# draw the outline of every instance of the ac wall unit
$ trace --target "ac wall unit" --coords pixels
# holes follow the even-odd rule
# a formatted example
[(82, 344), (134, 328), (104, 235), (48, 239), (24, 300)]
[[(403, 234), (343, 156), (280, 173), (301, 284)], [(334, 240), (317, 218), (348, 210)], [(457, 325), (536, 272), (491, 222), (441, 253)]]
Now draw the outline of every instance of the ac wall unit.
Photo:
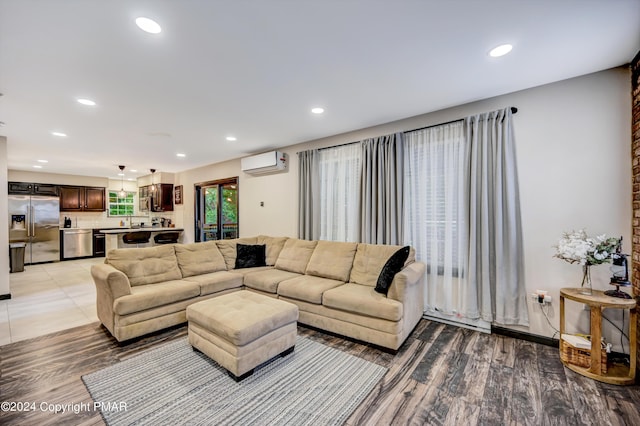
[(286, 170), (287, 164), (287, 159), (284, 153), (277, 151), (273, 151), (244, 158), (241, 159), (241, 168), (243, 172), (255, 175), (266, 174)]

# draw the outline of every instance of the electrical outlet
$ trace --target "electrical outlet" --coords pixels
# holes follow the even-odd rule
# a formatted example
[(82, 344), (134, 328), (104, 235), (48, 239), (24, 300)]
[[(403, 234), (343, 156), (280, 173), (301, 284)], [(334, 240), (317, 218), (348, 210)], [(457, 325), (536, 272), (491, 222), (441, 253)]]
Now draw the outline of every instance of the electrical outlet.
[(530, 296), (533, 301), (540, 304), (551, 304), (552, 302), (552, 297), (547, 294), (544, 295), (541, 303), (540, 299), (541, 300), (539, 295), (535, 293), (532, 293)]

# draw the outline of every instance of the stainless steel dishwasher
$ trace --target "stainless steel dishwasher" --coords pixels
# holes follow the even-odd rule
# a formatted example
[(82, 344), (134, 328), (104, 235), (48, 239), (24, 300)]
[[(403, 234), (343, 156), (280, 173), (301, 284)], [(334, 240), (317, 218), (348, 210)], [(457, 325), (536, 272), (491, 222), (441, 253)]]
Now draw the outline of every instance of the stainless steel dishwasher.
[(63, 229), (63, 260), (84, 257), (89, 257), (93, 255), (93, 234), (91, 229)]

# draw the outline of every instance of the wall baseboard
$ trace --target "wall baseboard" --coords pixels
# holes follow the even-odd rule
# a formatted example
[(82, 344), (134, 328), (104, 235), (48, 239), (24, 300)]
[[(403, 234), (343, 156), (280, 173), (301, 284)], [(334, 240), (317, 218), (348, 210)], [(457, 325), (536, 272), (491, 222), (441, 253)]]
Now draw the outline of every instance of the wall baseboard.
[[(493, 333), (522, 340), (529, 341), (553, 347), (559, 348), (559, 339), (552, 338), (514, 330), (492, 325), (491, 331)], [(613, 351), (607, 354), (609, 361), (629, 365), (629, 354)]]
[(497, 334), (537, 343), (558, 348), (559, 348), (559, 339), (552, 338), (529, 333), (492, 325), (491, 328), (491, 333)]
[(0, 300), (4, 300), (11, 299), (11, 294), (0, 294)]

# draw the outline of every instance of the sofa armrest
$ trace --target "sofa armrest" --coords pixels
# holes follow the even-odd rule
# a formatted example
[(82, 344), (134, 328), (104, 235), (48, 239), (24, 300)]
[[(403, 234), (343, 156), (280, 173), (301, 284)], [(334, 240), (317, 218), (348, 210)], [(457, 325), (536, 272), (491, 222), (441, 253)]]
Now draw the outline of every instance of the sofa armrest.
[(131, 294), (131, 286), (128, 277), (122, 272), (108, 264), (98, 264), (91, 267), (91, 274), (97, 289), (110, 295), (112, 301), (120, 297)]
[(405, 304), (410, 301), (415, 301), (414, 299), (423, 297), (423, 291), (426, 268), (426, 265), (422, 262), (413, 262), (396, 274), (392, 282), (388, 292), (387, 297)]

